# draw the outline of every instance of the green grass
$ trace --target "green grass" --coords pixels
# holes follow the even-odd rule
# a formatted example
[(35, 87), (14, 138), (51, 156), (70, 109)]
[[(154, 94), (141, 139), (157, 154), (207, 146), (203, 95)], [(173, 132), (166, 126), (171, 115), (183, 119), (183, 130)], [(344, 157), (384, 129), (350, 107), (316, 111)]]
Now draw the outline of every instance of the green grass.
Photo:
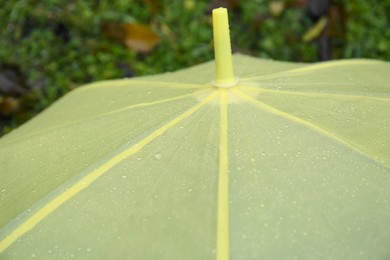
[[(17, 104), (14, 111), (5, 113), (7, 105), (0, 106), (0, 135), (9, 131), (41, 111), (67, 92), (85, 83), (107, 79), (154, 74), (190, 66), (212, 59), (213, 55), (210, 10), (212, 5), (209, 1), (179, 0), (152, 1), (140, 0), (83, 1), (47, 0), (43, 1), (29, 0), (0, 0), (0, 75), (6, 70), (16, 71), (26, 94), (19, 94), (0, 92), (0, 103), (10, 96)], [(300, 1), (286, 1), (287, 6), (279, 17), (272, 16), (268, 7), (268, 1), (247, 1), (224, 1), (231, 3), (230, 20), (233, 50), (265, 58), (304, 62), (318, 62), (316, 44), (302, 42), (302, 36), (312, 25), (303, 7), (294, 5)], [(389, 20), (386, 16), (390, 11), (389, 1), (359, 0), (353, 1), (339, 0), (333, 3), (341, 11), (342, 19), (336, 22), (336, 29), (332, 36), (332, 58), (337, 59), (361, 57), (390, 60), (390, 41)], [(105, 36), (101, 29), (101, 25), (109, 21), (120, 23), (136, 22), (148, 25), (160, 36), (160, 43), (149, 54), (140, 54)]]

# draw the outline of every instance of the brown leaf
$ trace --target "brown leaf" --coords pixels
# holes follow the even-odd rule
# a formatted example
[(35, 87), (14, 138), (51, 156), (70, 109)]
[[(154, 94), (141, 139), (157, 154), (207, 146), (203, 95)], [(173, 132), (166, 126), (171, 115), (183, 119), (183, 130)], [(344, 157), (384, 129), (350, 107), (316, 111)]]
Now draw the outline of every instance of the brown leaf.
[(158, 35), (150, 29), (150, 27), (145, 25), (133, 23), (129, 23), (123, 24), (115, 22), (107, 22), (101, 25), (101, 31), (108, 37), (114, 40), (123, 44), (128, 48), (136, 51), (141, 53), (145, 53), (149, 52), (156, 46), (160, 39)]
[(124, 41), (125, 46), (138, 52), (145, 53), (149, 52), (156, 46), (159, 41), (159, 36), (154, 32), (147, 26), (140, 24), (129, 23), (127, 24), (123, 24), (122, 27), (124, 31), (125, 36)]
[(16, 113), (20, 110), (20, 101), (18, 98), (10, 96), (5, 96), (7, 97), (2, 97), (0, 100), (0, 114), (4, 116), (9, 116)]

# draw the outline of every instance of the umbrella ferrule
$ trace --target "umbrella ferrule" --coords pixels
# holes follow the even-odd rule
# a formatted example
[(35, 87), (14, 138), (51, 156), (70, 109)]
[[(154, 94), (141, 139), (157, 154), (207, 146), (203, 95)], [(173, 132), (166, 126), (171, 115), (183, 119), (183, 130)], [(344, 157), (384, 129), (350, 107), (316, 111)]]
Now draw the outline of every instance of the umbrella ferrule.
[(238, 78), (234, 76), (231, 48), (229, 29), (227, 10), (226, 8), (218, 8), (213, 10), (213, 24), (214, 46), (216, 69), (216, 78), (211, 84), (217, 87), (231, 87), (237, 85), (238, 81)]

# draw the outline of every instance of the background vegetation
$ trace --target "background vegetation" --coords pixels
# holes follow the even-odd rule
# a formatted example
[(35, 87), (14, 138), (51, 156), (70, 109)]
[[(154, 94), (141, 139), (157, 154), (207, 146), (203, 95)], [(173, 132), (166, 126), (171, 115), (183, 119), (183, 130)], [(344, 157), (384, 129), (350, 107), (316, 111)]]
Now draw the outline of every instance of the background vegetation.
[[(232, 42), (234, 51), (265, 58), (302, 62), (314, 62), (319, 60), (319, 51), (316, 36), (308, 43), (301, 39), (314, 25), (317, 19), (310, 18), (306, 7), (309, 0), (246, 0), (216, 1), (174, 0), (91, 0), (0, 0), (0, 135), (4, 134), (45, 108), (68, 91), (89, 82), (107, 79), (139, 76), (170, 71), (200, 63), (213, 58), (211, 22), (210, 14), (212, 8), (224, 6), (229, 8)], [(390, 60), (390, 23), (389, 19), (390, 1), (370, 0), (334, 0), (326, 13), (329, 20), (328, 27), (323, 32), (330, 40), (330, 59), (336, 59), (364, 57), (386, 60)]]

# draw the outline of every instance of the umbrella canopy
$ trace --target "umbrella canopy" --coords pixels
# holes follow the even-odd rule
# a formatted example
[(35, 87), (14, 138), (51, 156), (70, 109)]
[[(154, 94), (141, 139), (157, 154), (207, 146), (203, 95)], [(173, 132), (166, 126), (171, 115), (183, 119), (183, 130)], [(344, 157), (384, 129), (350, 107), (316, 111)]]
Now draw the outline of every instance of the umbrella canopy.
[(335, 61), (311, 65), (263, 60), (237, 54), (233, 56), (234, 74), (230, 54), (230, 43), (226, 44), (227, 26), (226, 9), (216, 9), (214, 25), (221, 23), (222, 29), (215, 28), (216, 57), (217, 67), (211, 62), (173, 73), (130, 79), (99, 82), (74, 90), (38, 116), (0, 140), (0, 259), (47, 258), (140, 259), (387, 259), (390, 255), (390, 116), (390, 65), (385, 62), (369, 60), (353, 60)]

